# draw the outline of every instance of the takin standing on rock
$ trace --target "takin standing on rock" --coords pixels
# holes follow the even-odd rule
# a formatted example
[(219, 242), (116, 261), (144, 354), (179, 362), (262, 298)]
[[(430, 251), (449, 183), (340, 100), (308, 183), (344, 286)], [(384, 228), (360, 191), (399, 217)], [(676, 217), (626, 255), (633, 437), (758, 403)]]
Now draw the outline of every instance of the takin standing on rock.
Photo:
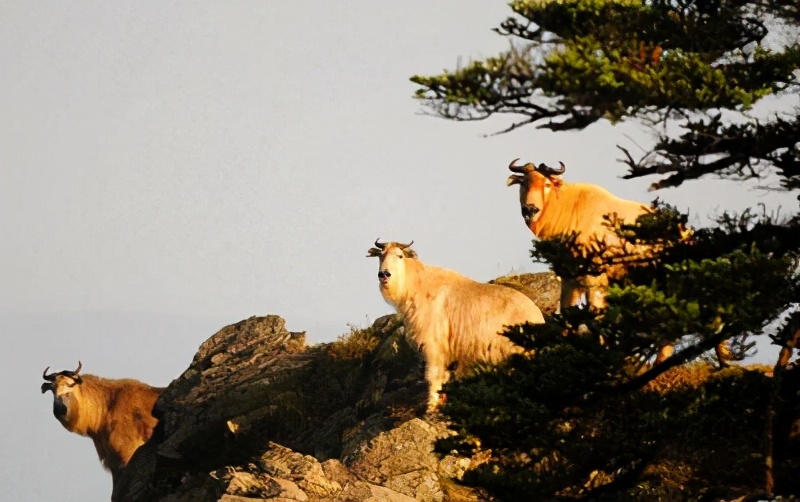
[(506, 337), (500, 334), (505, 327), (528, 323), (544, 323), (543, 315), (535, 303), (523, 293), (502, 285), (478, 283), (454, 271), (424, 264), (410, 247), (414, 243), (404, 244), (393, 242), (381, 243), (376, 239), (374, 247), (368, 250), (368, 257), (379, 257), (379, 289), (384, 299), (398, 311), (404, 322), (406, 339), (421, 352), (425, 361), (425, 376), (428, 386), (428, 411), (432, 411), (439, 405), (439, 392), (448, 378), (448, 370), (455, 365), (456, 376), (460, 376), (476, 362), (499, 363), (513, 353), (522, 352), (522, 348), (514, 344)]
[(135, 451), (150, 438), (157, 421), (152, 412), (155, 403), (164, 388), (156, 388), (133, 379), (107, 379), (91, 375), (79, 375), (82, 366), (79, 360), (77, 370), (47, 374), (49, 367), (45, 369), (42, 376), (46, 382), (41, 385), (41, 392), (53, 391), (53, 414), (68, 431), (91, 438), (103, 466), (111, 472), (113, 486), (117, 483), (124, 468)]

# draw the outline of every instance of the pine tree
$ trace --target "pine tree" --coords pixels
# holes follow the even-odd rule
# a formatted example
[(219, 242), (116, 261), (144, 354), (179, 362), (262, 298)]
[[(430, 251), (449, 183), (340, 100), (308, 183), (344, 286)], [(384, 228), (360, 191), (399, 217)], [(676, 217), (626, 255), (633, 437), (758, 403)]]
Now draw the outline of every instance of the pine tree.
[[(488, 461), (468, 474), (466, 482), (483, 487), (504, 500), (568, 498), (615, 499), (685, 498), (755, 491), (791, 493), (799, 459), (788, 454), (771, 468), (772, 441), (767, 433), (778, 394), (784, 410), (800, 403), (786, 400), (780, 378), (769, 378), (764, 371), (737, 367), (712, 372), (710, 365), (686, 365), (727, 339), (738, 359), (753, 351), (753, 337), (772, 335), (778, 343), (784, 342), (773, 327), (800, 302), (797, 261), (800, 254), (800, 214), (782, 217), (753, 210), (721, 216), (712, 227), (696, 229), (691, 239), (682, 241), (675, 230), (687, 217), (663, 205), (657, 213), (640, 218), (636, 225), (619, 225), (618, 234), (633, 243), (658, 242), (665, 250), (655, 259), (643, 261), (610, 286), (607, 309), (600, 313), (574, 307), (548, 319), (547, 324), (513, 329), (507, 334), (535, 355), (513, 357), (505, 368), (482, 367), (475, 377), (449, 386), (446, 408), (459, 434), (441, 446), (471, 452), (481, 449)], [(778, 175), (781, 190), (800, 190), (800, 108), (757, 119), (749, 111), (767, 96), (795, 102), (800, 88), (800, 4), (792, 0), (517, 0), (509, 4), (514, 13), (495, 30), (512, 42), (510, 51), (436, 76), (413, 76), (417, 96), (430, 113), (462, 122), (506, 113), (520, 118), (500, 133), (528, 125), (558, 131), (581, 129), (600, 120), (634, 120), (657, 131), (653, 149), (637, 160), (622, 146), (629, 178), (657, 175), (654, 189), (679, 185), (685, 181), (710, 176), (741, 180)], [(601, 270), (609, 264), (601, 248), (595, 255), (573, 258), (571, 236), (534, 243), (533, 259), (549, 262), (560, 276)], [(658, 346), (680, 344), (675, 355), (655, 367), (648, 363)]]

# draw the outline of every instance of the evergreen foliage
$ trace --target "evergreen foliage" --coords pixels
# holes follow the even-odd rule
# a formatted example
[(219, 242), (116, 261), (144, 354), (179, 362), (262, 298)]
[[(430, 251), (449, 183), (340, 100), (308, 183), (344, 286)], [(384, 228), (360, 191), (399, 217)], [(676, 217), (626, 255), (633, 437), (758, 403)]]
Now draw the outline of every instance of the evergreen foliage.
[(767, 95), (797, 94), (800, 84), (800, 3), (784, 0), (514, 0), (509, 5), (515, 13), (494, 30), (511, 41), (510, 51), (439, 75), (411, 77), (419, 87), (415, 94), (432, 114), (456, 120), (481, 120), (496, 114), (510, 114), (523, 117), (504, 131), (531, 124), (556, 131), (583, 128), (603, 118), (615, 122), (633, 117), (656, 125), (672, 119), (687, 132), (675, 139), (661, 133), (653, 150), (637, 161), (628, 154), (629, 177), (674, 173), (653, 187), (677, 186), (683, 181), (712, 173), (737, 179), (761, 176), (769, 166), (780, 170), (785, 188), (796, 188), (800, 182), (800, 150), (797, 140), (800, 129), (800, 113), (797, 109), (760, 121), (744, 117), (745, 124), (727, 124), (720, 119), (721, 109), (743, 113)]
[[(548, 262), (561, 277), (597, 274), (624, 263), (628, 274), (612, 276), (607, 308), (602, 313), (574, 307), (549, 317), (545, 325), (512, 327), (506, 335), (529, 350), (526, 356), (514, 356), (505, 367), (480, 367), (471, 378), (445, 387), (449, 399), (443, 409), (459, 434), (442, 442), (441, 447), (484, 456), (486, 462), (469, 472), (464, 482), (481, 487), (502, 500), (547, 500), (565, 498), (612, 500), (698, 499), (758, 493), (796, 493), (797, 438), (786, 432), (800, 425), (799, 371), (735, 367), (718, 370), (700, 358), (726, 339), (736, 359), (753, 353), (756, 336), (787, 345), (795, 329), (775, 329), (799, 303), (800, 213), (784, 217), (753, 209), (740, 214), (725, 213), (712, 226), (684, 234), (686, 216), (656, 201), (656, 212), (628, 225), (607, 221), (627, 243), (652, 245), (660, 252), (649, 255), (609, 253), (600, 245), (577, 253), (574, 235), (534, 243), (533, 260)], [(795, 101), (800, 87), (800, 3), (786, 0), (515, 0), (509, 4), (514, 13), (494, 31), (512, 41), (510, 51), (440, 75), (411, 77), (419, 87), (416, 94), (430, 113), (454, 120), (480, 120), (500, 113), (522, 117), (501, 133), (529, 124), (554, 131), (581, 129), (597, 121), (635, 120), (658, 131), (653, 149), (637, 161), (623, 148), (629, 178), (656, 175), (655, 190), (710, 175), (737, 180), (777, 175), (780, 190), (800, 190), (800, 108), (756, 120), (748, 111), (767, 95)], [(677, 345), (678, 351), (662, 364), (651, 366), (652, 356), (665, 344)]]

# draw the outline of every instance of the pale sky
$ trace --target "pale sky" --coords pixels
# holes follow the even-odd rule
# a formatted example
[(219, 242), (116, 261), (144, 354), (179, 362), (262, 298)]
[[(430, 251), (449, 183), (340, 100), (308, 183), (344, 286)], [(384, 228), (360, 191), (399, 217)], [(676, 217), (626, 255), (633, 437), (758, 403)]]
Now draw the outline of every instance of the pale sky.
[(655, 193), (646, 192), (651, 179), (624, 181), (615, 143), (633, 147), (628, 135), (647, 146), (648, 139), (636, 124), (596, 124), (579, 133), (554, 133), (529, 127), (505, 135), (483, 138), (508, 123), (502, 119), (473, 123), (455, 123), (421, 115), (408, 78), (416, 73), (433, 74), (467, 60), (491, 56), (507, 48), (507, 40), (490, 31), (511, 12), (503, 1), (184, 2), (0, 1), (0, 330), (5, 348), (0, 351), (4, 413), (0, 414), (0, 499), (18, 501), (90, 501), (110, 498), (111, 477), (100, 467), (91, 440), (66, 432), (51, 414), (52, 396), (39, 394), (43, 367), (71, 369), (82, 359), (84, 372), (115, 378), (132, 377), (163, 387), (185, 370), (199, 345), (223, 326), (254, 315), (279, 314), (287, 319), (289, 330), (307, 331), (310, 342), (332, 341), (352, 324), (363, 325), (391, 311), (376, 289), (376, 260), (364, 258), (374, 239), (412, 240), (422, 259), (484, 281), (509, 272), (542, 270), (529, 260), (532, 236), (519, 215), (517, 191), (504, 186), (510, 159), (567, 164), (566, 180), (601, 183), (619, 196), (650, 202), (656, 195), (691, 212), (693, 225), (708, 223), (707, 215), (758, 204), (795, 209), (794, 195), (756, 190), (753, 184), (701, 181)]

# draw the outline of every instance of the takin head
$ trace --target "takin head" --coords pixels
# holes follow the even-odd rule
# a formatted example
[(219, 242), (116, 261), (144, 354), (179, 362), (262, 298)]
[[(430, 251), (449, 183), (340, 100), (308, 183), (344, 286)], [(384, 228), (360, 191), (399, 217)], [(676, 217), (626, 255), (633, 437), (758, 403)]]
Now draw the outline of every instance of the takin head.
[(537, 167), (532, 163), (528, 163), (523, 166), (516, 166), (517, 158), (508, 165), (510, 170), (515, 173), (507, 178), (507, 187), (518, 183), (520, 192), (520, 205), (523, 218), (528, 227), (539, 218), (545, 206), (550, 193), (553, 188), (557, 189), (564, 183), (561, 177), (567, 168), (561, 161), (559, 169), (552, 168), (542, 163)]
[(41, 393), (49, 391), (53, 391), (53, 414), (66, 429), (72, 431), (78, 419), (81, 399), (81, 385), (83, 381), (79, 373), (82, 367), (80, 360), (75, 371), (71, 371), (67, 370), (55, 373), (47, 374), (49, 367), (45, 368), (42, 376), (45, 381), (41, 386)]
[(377, 238), (373, 248), (369, 248), (367, 257), (379, 257), (378, 277), (380, 291), (386, 301), (396, 307), (401, 302), (407, 291), (407, 259), (418, 259), (416, 252), (409, 247), (414, 243), (403, 244), (395, 242), (381, 243)]

